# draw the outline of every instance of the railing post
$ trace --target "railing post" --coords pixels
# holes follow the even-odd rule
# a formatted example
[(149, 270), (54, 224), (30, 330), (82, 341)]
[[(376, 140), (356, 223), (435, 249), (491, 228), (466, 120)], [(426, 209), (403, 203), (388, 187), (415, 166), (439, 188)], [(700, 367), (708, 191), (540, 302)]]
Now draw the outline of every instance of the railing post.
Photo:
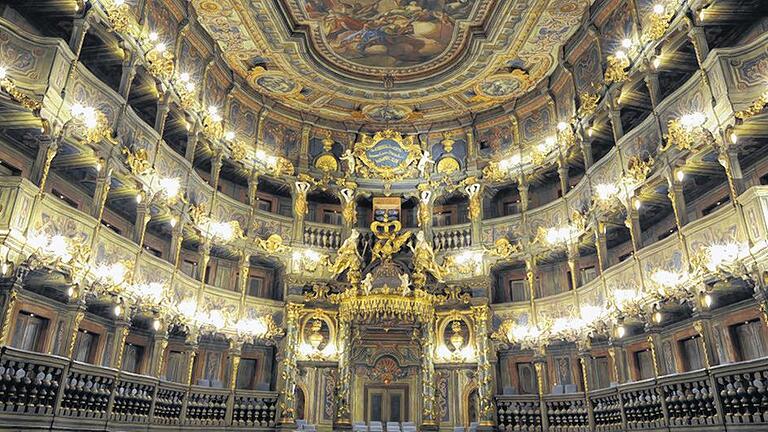
[(181, 410), (179, 418), (179, 424), (184, 425), (186, 420), (186, 416), (188, 403), (191, 390), (191, 386), (187, 386), (185, 389), (182, 402)]
[(582, 374), (584, 395), (588, 419), (590, 430), (595, 430), (596, 425), (595, 420), (594, 409), (591, 402), (590, 396), (589, 381), (588, 368), (591, 367), (591, 357), (588, 351), (583, 351), (578, 354), (582, 369)]
[(618, 386), (616, 390), (617, 392), (619, 405), (620, 409), (622, 426), (622, 430), (626, 430), (628, 429), (628, 425), (626, 413), (624, 405), (624, 400), (622, 396), (622, 394)]
[(545, 432), (549, 430), (549, 421), (547, 413), (547, 407), (544, 398), (546, 363), (546, 356), (536, 356), (533, 360), (536, 373), (538, 392), (538, 396), (540, 408), (542, 429)]
[(159, 391), (160, 384), (160, 380), (157, 379), (152, 395), (152, 399), (151, 399), (149, 412), (147, 417), (147, 421), (148, 425), (152, 425), (154, 420), (154, 415), (156, 406), (156, 402)]
[(57, 392), (53, 409), (53, 415), (52, 424), (54, 423), (57, 416), (60, 410), (68, 380), (69, 370), (72, 364), (72, 360), (70, 358), (69, 360), (62, 369), (61, 381), (59, 386)]

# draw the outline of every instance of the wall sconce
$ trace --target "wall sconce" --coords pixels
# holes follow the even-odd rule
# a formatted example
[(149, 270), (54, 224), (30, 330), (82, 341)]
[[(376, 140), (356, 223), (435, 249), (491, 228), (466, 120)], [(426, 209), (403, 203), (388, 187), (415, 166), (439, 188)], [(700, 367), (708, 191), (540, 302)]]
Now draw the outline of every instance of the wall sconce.
[(607, 65), (604, 77), (605, 83), (609, 85), (613, 83), (621, 83), (629, 79), (627, 70), (631, 64), (630, 60), (626, 52), (622, 50), (618, 50), (616, 53), (607, 57)]
[(706, 114), (700, 112), (696, 112), (684, 115), (677, 119), (668, 120), (668, 133), (665, 137), (666, 141), (666, 145), (662, 148), (662, 152), (671, 146), (675, 145), (681, 150), (689, 150), (697, 147), (697, 144), (708, 144), (714, 142), (714, 138), (709, 130), (703, 127), (707, 120)]
[(35, 100), (18, 90), (16, 85), (8, 76), (8, 71), (6, 67), (0, 65), (0, 88), (9, 95), (11, 99), (19, 103), (28, 110), (35, 112), (39, 111), (41, 108), (41, 103)]
[(649, 42), (658, 40), (662, 38), (669, 27), (669, 22), (673, 15), (673, 11), (671, 11), (665, 3), (660, 2), (653, 5), (652, 12), (648, 15), (649, 25), (645, 26), (642, 38), (643, 42)]
[(322, 263), (326, 262), (328, 260), (328, 256), (311, 249), (295, 249), (292, 255), (296, 267), (295, 271), (299, 271), (305, 270), (311, 273), (314, 273)]
[(155, 46), (146, 52), (145, 57), (148, 64), (147, 67), (148, 71), (153, 75), (163, 80), (171, 80), (174, 72), (174, 56), (167, 46), (164, 42), (157, 42)]

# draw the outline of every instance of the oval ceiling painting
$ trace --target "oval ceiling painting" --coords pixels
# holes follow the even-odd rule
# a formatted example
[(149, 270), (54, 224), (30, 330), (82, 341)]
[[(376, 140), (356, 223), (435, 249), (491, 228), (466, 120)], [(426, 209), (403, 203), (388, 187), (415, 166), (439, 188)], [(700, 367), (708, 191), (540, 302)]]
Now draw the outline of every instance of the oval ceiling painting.
[(346, 60), (364, 66), (389, 68), (408, 67), (425, 63), (437, 58), (449, 48), (456, 35), (457, 21), (467, 18), (475, 1), (451, 1), (417, 0), (406, 1), (390, 0), (301, 0), (309, 18), (318, 24), (325, 43), (332, 52)]

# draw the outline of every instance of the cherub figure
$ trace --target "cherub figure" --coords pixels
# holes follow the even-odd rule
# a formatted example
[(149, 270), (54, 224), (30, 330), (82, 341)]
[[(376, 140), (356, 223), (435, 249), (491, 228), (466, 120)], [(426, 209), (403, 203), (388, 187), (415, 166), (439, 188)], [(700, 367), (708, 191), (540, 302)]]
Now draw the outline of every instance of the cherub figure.
[(356, 172), (356, 160), (354, 155), (351, 149), (346, 149), (340, 158), (342, 160), (347, 164), (348, 170), (350, 175), (354, 175)]
[(424, 150), (420, 159), (418, 163), (417, 168), (422, 178), (427, 178), (427, 174), (431, 173), (432, 164), (434, 164), (434, 160), (431, 158), (431, 154), (429, 150)]

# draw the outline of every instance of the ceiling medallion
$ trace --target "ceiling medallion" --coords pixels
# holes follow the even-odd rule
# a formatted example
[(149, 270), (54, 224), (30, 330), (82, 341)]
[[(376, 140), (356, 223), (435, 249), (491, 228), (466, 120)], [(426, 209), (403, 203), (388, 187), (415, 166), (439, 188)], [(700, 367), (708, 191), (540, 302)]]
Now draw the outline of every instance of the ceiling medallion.
[(363, 134), (361, 140), (355, 146), (354, 153), (361, 163), (360, 172), (365, 177), (377, 177), (386, 180), (391, 180), (405, 177), (414, 163), (422, 157), (422, 151), (419, 145), (414, 142), (414, 136), (403, 137), (400, 133), (393, 130), (384, 130), (376, 133), (373, 137)]
[(255, 67), (248, 73), (248, 80), (252, 87), (261, 92), (277, 97), (294, 97), (299, 96), (303, 87), (291, 79), (285, 76), (285, 74), (279, 71), (269, 71), (261, 67)]
[(496, 74), (489, 77), (477, 84), (474, 89), (478, 99), (489, 100), (508, 99), (522, 95), (531, 85), (531, 81), (527, 72), (519, 69), (516, 69), (509, 73)]
[(362, 113), (369, 119), (376, 122), (386, 123), (402, 121), (410, 118), (413, 113), (411, 108), (401, 105), (391, 105), (372, 105), (366, 106), (362, 109)]

